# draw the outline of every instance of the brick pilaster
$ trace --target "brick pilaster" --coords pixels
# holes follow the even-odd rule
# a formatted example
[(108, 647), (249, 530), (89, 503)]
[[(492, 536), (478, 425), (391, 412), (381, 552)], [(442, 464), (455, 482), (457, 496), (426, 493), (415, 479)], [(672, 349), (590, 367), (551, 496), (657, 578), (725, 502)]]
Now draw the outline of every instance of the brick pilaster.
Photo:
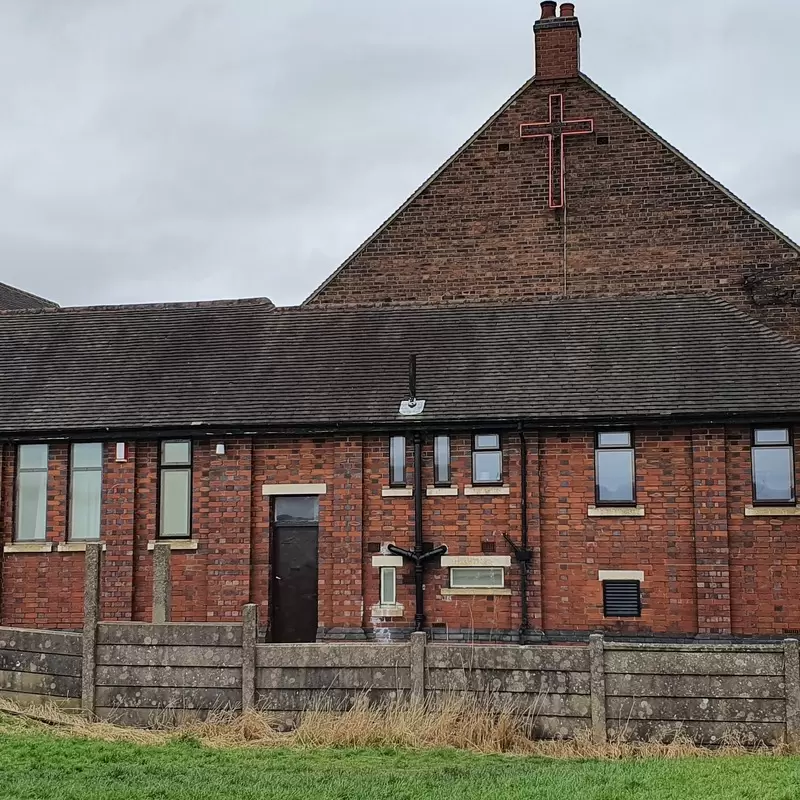
[(220, 622), (239, 621), (243, 608), (250, 600), (250, 549), (252, 494), (252, 438), (224, 440), (226, 454), (216, 455), (216, 440), (212, 440), (207, 504), (201, 511), (201, 522), (207, 525), (207, 621)]
[(355, 637), (363, 634), (364, 605), (363, 596), (363, 437), (354, 436), (335, 440), (333, 444), (333, 479), (328, 500), (328, 514), (330, 529), (324, 533), (330, 541), (326, 564), (320, 563), (320, 576), (326, 576), (320, 583), (320, 593), (327, 593), (331, 602), (329, 619), (320, 618), (320, 625), (326, 629), (325, 635)]
[(101, 576), (101, 620), (129, 621), (133, 619), (134, 576), (134, 523), (136, 492), (136, 444), (128, 443), (124, 460), (117, 461), (116, 442), (105, 444), (102, 517), (101, 522), (101, 538), (106, 547)]
[(699, 636), (729, 636), (731, 632), (730, 555), (728, 523), (725, 431), (723, 427), (692, 429), (692, 451), (695, 555), (697, 598), (698, 632)]

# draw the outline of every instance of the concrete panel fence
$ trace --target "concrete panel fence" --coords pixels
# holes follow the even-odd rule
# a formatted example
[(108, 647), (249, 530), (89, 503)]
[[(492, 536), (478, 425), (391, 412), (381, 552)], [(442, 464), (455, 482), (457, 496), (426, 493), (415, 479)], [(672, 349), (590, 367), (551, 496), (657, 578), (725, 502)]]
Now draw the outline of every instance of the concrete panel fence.
[[(800, 742), (800, 661), (796, 639), (775, 645), (673, 645), (610, 643), (597, 636), (586, 646), (484, 646), (428, 644), (425, 634), (413, 634), (409, 644), (256, 644), (257, 619), (254, 606), (246, 607), (242, 624), (95, 623), (92, 651), (86, 651), (84, 634), (0, 628), (0, 696), (27, 705), (53, 700), (68, 708), (124, 724), (143, 726), (205, 717), (213, 710), (254, 708), (288, 716), (316, 707), (345, 710), (364, 697), (371, 703), (480, 695), (496, 707), (512, 708), (531, 721), (538, 736), (567, 738), (589, 729), (595, 741), (669, 739), (678, 731), (699, 741), (714, 742), (733, 734), (752, 742)], [(87, 665), (93, 681), (81, 681)]]
[[(413, 633), (408, 643), (374, 644), (257, 644), (257, 606), (245, 606), (240, 624), (169, 624), (168, 591), (154, 592), (153, 624), (99, 622), (98, 603), (100, 547), (88, 547), (84, 631), (75, 633), (0, 628), (0, 696), (26, 705), (51, 701), (93, 717), (139, 726), (201, 718), (216, 710), (260, 709), (286, 717), (319, 706), (342, 712), (364, 698), (370, 703), (480, 696), (497, 708), (510, 708), (527, 717), (540, 737), (572, 737), (588, 728), (594, 741), (669, 739), (679, 732), (701, 742), (715, 742), (731, 734), (752, 742), (800, 744), (800, 647), (796, 639), (770, 645), (675, 645), (612, 643), (595, 634), (587, 645), (561, 646), (464, 645), (428, 644), (425, 633)], [(155, 581), (166, 582), (164, 557)]]

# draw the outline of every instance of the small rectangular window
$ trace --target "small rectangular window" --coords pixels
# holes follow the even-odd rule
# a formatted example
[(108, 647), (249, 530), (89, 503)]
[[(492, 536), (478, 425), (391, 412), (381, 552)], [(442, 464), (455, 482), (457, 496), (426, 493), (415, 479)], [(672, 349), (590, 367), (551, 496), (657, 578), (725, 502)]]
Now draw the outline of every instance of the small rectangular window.
[(503, 461), (500, 434), (476, 434), (473, 439), (473, 484), (477, 485), (484, 484), (501, 484), (503, 480)]
[(390, 485), (394, 487), (406, 487), (406, 440), (404, 436), (393, 436), (390, 441)]
[(434, 480), (436, 486), (450, 486), (451, 482), (451, 466), (450, 443), (450, 437), (446, 435), (439, 435), (434, 438)]
[(500, 567), (451, 567), (450, 572), (450, 588), (504, 588), (504, 568)]
[(595, 454), (596, 500), (599, 505), (635, 505), (635, 454), (632, 433), (627, 432), (601, 432), (597, 434)]
[(285, 526), (302, 525), (316, 525), (319, 520), (319, 496), (280, 496), (275, 498), (274, 516), (276, 524)]
[(632, 618), (641, 616), (641, 595), (640, 582), (633, 580), (622, 580), (618, 581), (603, 581), (603, 591), (604, 617), (621, 617)]
[(380, 569), (380, 604), (384, 606), (392, 605), (396, 604), (396, 567), (384, 567)]
[(17, 494), (16, 501), (16, 539), (21, 542), (30, 541), (42, 541), (46, 540), (47, 515), (48, 465), (49, 448), (47, 444), (19, 445), (18, 452)]
[(95, 540), (100, 538), (101, 514), (103, 445), (99, 443), (76, 443), (71, 446), (70, 473), (70, 498), (69, 503), (70, 515), (69, 538), (75, 540)]
[(758, 428), (754, 430), (752, 454), (753, 498), (755, 504), (791, 504), (795, 502), (795, 472), (794, 453), (789, 428)]
[(164, 538), (191, 538), (192, 444), (189, 440), (162, 441), (161, 446), (159, 491), (159, 537)]

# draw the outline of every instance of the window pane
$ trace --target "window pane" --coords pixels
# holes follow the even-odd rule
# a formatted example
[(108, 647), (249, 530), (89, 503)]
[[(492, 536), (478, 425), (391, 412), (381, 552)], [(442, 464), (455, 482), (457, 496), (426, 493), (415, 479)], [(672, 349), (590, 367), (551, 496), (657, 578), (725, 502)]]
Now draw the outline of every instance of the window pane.
[(473, 453), (473, 483), (500, 483), (502, 480), (502, 453), (499, 451), (478, 451)]
[(319, 522), (319, 498), (315, 496), (285, 496), (275, 498), (275, 519), (277, 523), (288, 525), (293, 524), (306, 524)]
[(605, 503), (632, 503), (634, 499), (634, 454), (632, 450), (597, 450), (596, 455), (596, 475), (598, 490), (598, 501)]
[(32, 445), (21, 445), (19, 448), (19, 469), (47, 469), (48, 463), (48, 445), (44, 444), (36, 444)]
[(458, 568), (451, 568), (451, 588), (503, 588), (504, 584), (504, 569), (501, 567), (497, 568), (481, 567), (460, 567)]
[(380, 601), (382, 605), (394, 605), (396, 602), (396, 569), (392, 567), (380, 569), (381, 592)]
[(790, 502), (794, 500), (794, 482), (792, 449), (788, 447), (771, 447), (767, 448), (754, 448), (752, 452), (754, 483), (754, 500), (758, 502), (769, 501)]
[(440, 484), (449, 484), (451, 479), (450, 476), (450, 440), (449, 436), (436, 436), (434, 442), (434, 453), (435, 483)]
[(46, 471), (21, 472), (18, 476), (17, 505), (18, 511), (16, 537), (19, 541), (46, 540), (47, 484), (48, 475)]
[(406, 481), (405, 471), (406, 459), (406, 442), (405, 437), (392, 437), (390, 441), (390, 483), (394, 485), (405, 485)]
[(190, 500), (191, 470), (176, 469), (161, 471), (160, 518), (160, 537), (189, 537), (191, 533), (189, 504)]
[(790, 441), (789, 436), (789, 429), (756, 429), (755, 434), (755, 444), (784, 444), (788, 445)]
[(101, 497), (102, 471), (98, 470), (74, 471), (72, 477), (72, 489), (70, 501), (70, 539), (98, 539), (100, 535)]
[(102, 468), (103, 445), (100, 443), (77, 443), (72, 445), (72, 468)]
[(604, 432), (598, 434), (598, 445), (601, 447), (631, 447), (631, 436), (630, 432)]
[(474, 449), (479, 450), (483, 450), (500, 449), (500, 438), (498, 434), (479, 434), (475, 436), (474, 445)]
[(187, 465), (191, 464), (191, 441), (166, 441), (162, 443), (162, 465)]

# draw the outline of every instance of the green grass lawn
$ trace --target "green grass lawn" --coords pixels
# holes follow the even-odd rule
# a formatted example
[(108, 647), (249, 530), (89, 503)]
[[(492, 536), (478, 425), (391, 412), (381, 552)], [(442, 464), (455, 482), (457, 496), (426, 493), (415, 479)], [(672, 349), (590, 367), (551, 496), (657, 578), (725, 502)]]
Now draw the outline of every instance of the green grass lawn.
[(458, 752), (432, 752), (341, 750), (313, 751), (256, 749), (216, 750), (188, 743), (148, 746), (59, 738), (46, 734), (0, 733), (0, 798), (56, 800), (119, 800), (131, 798), (214, 800), (262, 798), (312, 798), (316, 800), (424, 800), (428, 798), (456, 798), (460, 800), (542, 798), (557, 800), (628, 800), (632, 798), (683, 800), (689, 798), (774, 800), (800, 797), (800, 759), (757, 756), (736, 758), (602, 762), (471, 755)]

